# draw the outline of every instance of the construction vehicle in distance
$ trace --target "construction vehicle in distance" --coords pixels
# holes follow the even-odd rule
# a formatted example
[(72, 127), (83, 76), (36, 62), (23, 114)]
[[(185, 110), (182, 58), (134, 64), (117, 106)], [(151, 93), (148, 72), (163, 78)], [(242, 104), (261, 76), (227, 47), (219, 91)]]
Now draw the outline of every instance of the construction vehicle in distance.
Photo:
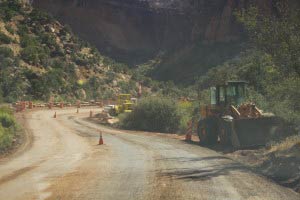
[(230, 81), (225, 84), (216, 86), (211, 88), (211, 105), (201, 106), (201, 119), (198, 123), (197, 130), (201, 145), (212, 145), (218, 143), (225, 145), (230, 145), (236, 148), (240, 148), (253, 146), (264, 145), (273, 137), (279, 124), (279, 119), (272, 114), (264, 113), (257, 108), (255, 104), (245, 102), (246, 88), (247, 83), (244, 81)]
[(133, 107), (136, 103), (136, 99), (131, 97), (131, 95), (129, 94), (119, 94), (117, 98), (117, 104), (113, 106), (113, 107), (109, 112), (110, 115), (114, 116), (118, 115), (122, 113), (127, 113), (132, 112)]

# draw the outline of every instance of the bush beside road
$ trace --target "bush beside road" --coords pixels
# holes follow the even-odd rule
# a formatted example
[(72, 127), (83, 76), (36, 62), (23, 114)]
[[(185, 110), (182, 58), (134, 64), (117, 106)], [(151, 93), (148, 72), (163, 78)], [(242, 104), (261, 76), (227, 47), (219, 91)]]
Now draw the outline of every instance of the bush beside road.
[(178, 130), (181, 117), (179, 112), (178, 107), (176, 102), (170, 99), (166, 98), (153, 97), (149, 97), (143, 99), (136, 105), (131, 113), (125, 113), (119, 116), (120, 120), (119, 126), (122, 128), (133, 130), (149, 131), (154, 132), (175, 132)]
[(14, 142), (15, 137), (16, 139), (17, 134), (16, 134), (19, 128), (13, 115), (13, 111), (10, 108), (6, 107), (0, 107), (0, 154), (7, 151), (13, 144)]

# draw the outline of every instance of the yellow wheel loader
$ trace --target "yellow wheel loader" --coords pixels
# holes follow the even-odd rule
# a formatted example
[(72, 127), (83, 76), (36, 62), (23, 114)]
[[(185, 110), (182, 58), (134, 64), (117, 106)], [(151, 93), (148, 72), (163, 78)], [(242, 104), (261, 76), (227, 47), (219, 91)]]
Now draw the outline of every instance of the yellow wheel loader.
[(132, 112), (133, 107), (135, 103), (135, 99), (130, 97), (132, 96), (129, 94), (119, 94), (117, 98), (117, 103), (110, 111), (110, 115), (114, 116), (118, 115), (122, 113), (125, 113)]
[(211, 105), (201, 106), (201, 119), (198, 123), (197, 130), (201, 145), (212, 145), (218, 143), (226, 145), (230, 145), (236, 148), (241, 148), (261, 145), (265, 145), (277, 132), (280, 122), (280, 120), (272, 114), (263, 113), (262, 111), (257, 108), (255, 104), (245, 102), (246, 88), (247, 83), (244, 81), (230, 81), (225, 84), (216, 86), (211, 88)]

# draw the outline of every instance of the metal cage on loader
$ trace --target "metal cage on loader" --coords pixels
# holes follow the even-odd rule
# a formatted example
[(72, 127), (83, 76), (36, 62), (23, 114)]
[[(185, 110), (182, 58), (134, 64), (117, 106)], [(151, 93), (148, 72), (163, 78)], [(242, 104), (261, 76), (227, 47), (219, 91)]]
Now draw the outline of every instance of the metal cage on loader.
[(255, 104), (245, 102), (246, 90), (247, 83), (244, 81), (230, 81), (223, 85), (219, 85), (211, 88), (211, 105), (201, 106), (201, 120), (199, 121), (197, 130), (201, 145), (210, 145), (218, 143), (225, 145), (230, 145), (236, 148), (248, 147), (252, 146), (265, 145), (274, 134), (276, 134), (276, 130), (279, 124), (279, 119), (271, 114), (266, 114), (257, 108)]

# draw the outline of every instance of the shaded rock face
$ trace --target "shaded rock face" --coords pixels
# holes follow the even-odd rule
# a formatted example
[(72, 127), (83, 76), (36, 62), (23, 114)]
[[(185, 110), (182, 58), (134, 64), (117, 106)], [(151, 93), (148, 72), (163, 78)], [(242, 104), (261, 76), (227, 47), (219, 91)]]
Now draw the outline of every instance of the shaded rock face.
[[(63, 22), (70, 25), (74, 31), (84, 39), (96, 46), (103, 52), (112, 57), (119, 60), (127, 61), (131, 63), (138, 63), (151, 57), (160, 51), (164, 51), (178, 49), (185, 47), (200, 41), (206, 43), (226, 42), (239, 40), (241, 28), (234, 22), (233, 13), (234, 9), (245, 6), (249, 2), (246, 0), (143, 0), (34, 0), (33, 5), (48, 11), (57, 17)], [(268, 7), (269, 0), (256, 0), (263, 6)]]

